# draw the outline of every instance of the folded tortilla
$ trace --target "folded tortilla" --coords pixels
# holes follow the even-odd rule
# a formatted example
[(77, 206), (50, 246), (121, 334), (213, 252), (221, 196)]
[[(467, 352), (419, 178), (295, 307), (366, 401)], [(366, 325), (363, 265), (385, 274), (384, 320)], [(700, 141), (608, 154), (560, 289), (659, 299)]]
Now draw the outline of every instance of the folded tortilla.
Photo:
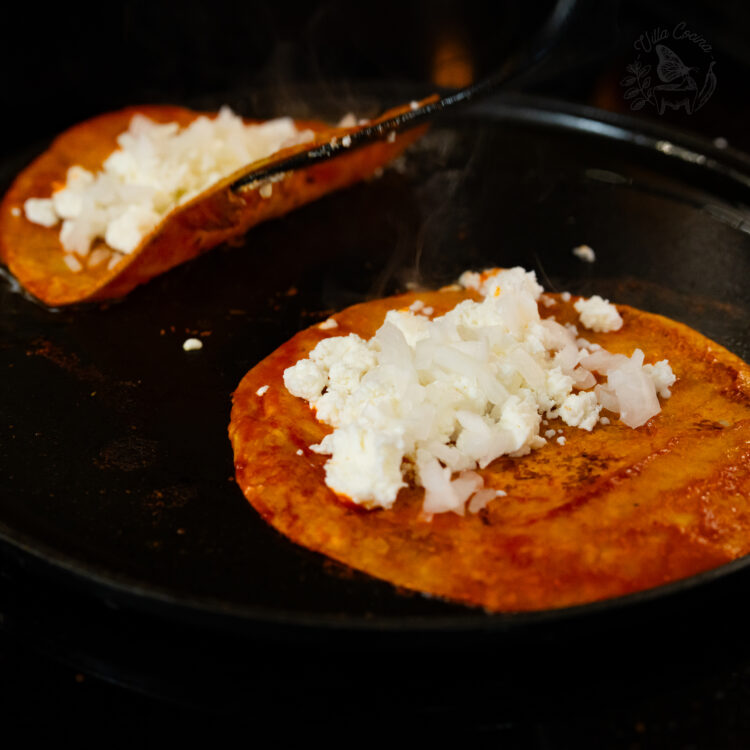
[[(0, 257), (25, 289), (47, 305), (56, 306), (123, 296), (135, 287), (223, 242), (242, 235), (257, 223), (283, 215), (297, 207), (366, 178), (399, 154), (425, 130), (421, 128), (397, 136), (393, 141), (384, 140), (307, 168), (295, 170), (274, 184), (271, 196), (265, 199), (257, 189), (248, 188), (232, 191), (231, 184), (259, 167), (309, 148), (310, 143), (283, 149), (267, 159), (250, 164), (218, 182), (188, 202), (173, 209), (131, 254), (123, 255), (119, 263), (111, 270), (106, 263), (74, 273), (64, 262), (65, 255), (59, 240), (60, 226), (44, 227), (26, 220), (23, 209), (28, 198), (49, 198), (55, 188), (64, 185), (68, 168), (77, 164), (95, 173), (117, 145), (116, 137), (127, 129), (133, 115), (140, 113), (159, 123), (176, 122), (183, 128), (203, 113), (172, 106), (144, 106), (129, 108), (99, 116), (74, 126), (54, 140), (50, 147), (17, 176), (0, 205)], [(295, 122), (299, 130), (310, 129), (315, 133), (315, 143), (323, 143), (355, 133), (363, 127), (334, 128), (319, 122)], [(403, 111), (406, 107), (385, 113), (381, 120)], [(91, 249), (107, 246), (99, 239)]]

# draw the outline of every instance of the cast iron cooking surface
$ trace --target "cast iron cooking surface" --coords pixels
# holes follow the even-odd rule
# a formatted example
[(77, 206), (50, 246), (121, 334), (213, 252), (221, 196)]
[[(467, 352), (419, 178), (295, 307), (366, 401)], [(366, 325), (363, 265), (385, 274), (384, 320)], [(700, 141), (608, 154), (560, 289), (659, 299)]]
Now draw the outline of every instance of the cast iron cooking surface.
[[(633, 121), (580, 108), (525, 99), (501, 99), (438, 125), (397, 164), (380, 177), (254, 229), (240, 245), (222, 247), (147, 284), (117, 303), (52, 311), (28, 300), (8, 278), (1, 282), (0, 515), (0, 534), (6, 553), (64, 575), (61, 580), (127, 605), (244, 623), (402, 628), (414, 625), (492, 628), (533, 621), (536, 616), (496, 616), (406, 592), (335, 564), (286, 540), (262, 521), (237, 488), (227, 433), (231, 394), (246, 371), (297, 331), (348, 305), (404, 290), (410, 282), (432, 287), (453, 281), (463, 269), (493, 265), (533, 267), (547, 288), (606, 297), (683, 321), (746, 359), (750, 358), (750, 239), (745, 222), (749, 171), (742, 156), (725, 153), (667, 131), (648, 131)], [(585, 264), (570, 253), (581, 242), (596, 248), (597, 263)], [(202, 338), (203, 350), (185, 353), (181, 345), (190, 335)], [(3, 190), (23, 162), (1, 165)], [(664, 143), (690, 146), (680, 157)], [(720, 570), (719, 575), (745, 566), (745, 560)], [(657, 591), (657, 596), (686, 587), (677, 584)], [(713, 580), (714, 572), (688, 582)]]

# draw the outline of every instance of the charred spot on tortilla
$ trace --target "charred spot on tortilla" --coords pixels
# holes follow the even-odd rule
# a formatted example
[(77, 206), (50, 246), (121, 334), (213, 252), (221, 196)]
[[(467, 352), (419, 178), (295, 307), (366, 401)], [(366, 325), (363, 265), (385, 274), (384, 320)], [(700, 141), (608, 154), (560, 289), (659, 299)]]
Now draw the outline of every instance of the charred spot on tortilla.
[[(477, 289), (453, 289), (412, 293), (353, 306), (331, 317), (337, 326), (304, 329), (248, 372), (235, 392), (229, 432), (234, 451), (237, 481), (246, 498), (268, 523), (296, 543), (397, 586), (497, 612), (528, 611), (570, 606), (642, 591), (713, 568), (750, 553), (750, 367), (727, 350), (678, 322), (625, 306), (612, 306), (623, 324), (619, 325), (602, 301), (589, 302), (564, 294), (540, 295), (535, 310), (526, 312), (540, 322), (553, 321), (576, 337), (577, 353), (567, 349), (567, 372), (586, 363), (597, 379), (594, 387), (584, 375), (573, 396), (600, 389), (598, 420), (591, 430), (563, 422), (558, 405), (539, 413), (538, 437), (523, 456), (505, 453), (483, 466), (463, 470), (455, 453), (432, 446), (445, 481), (452, 483), (468, 472), (472, 493), (444, 512), (424, 513), (434, 475), (419, 478), (419, 460), (404, 459), (402, 481), (395, 498), (370, 509), (338, 494), (325, 480), (333, 452), (314, 452), (337, 428), (318, 419), (318, 384), (311, 385), (310, 398), (295, 396), (284, 385), (284, 372), (310, 359), (319, 343), (353, 335), (371, 342), (390, 314), (420, 316), (424, 307), (432, 307), (435, 321), (464, 304), (482, 302)], [(635, 428), (623, 423), (622, 404), (607, 399), (630, 388), (603, 372), (649, 367), (667, 359), (676, 380), (668, 386), (664, 368), (650, 371), (660, 410)], [(482, 441), (456, 443), (460, 433), (474, 427), (464, 413), (447, 445), (466, 454)], [(480, 349), (454, 341), (465, 355), (479, 356)], [(464, 343), (477, 343), (481, 337), (465, 332)], [(382, 338), (373, 348), (378, 357), (386, 349)], [(582, 325), (583, 314), (592, 326), (609, 328), (600, 332)], [(553, 358), (566, 349), (561, 337)], [(529, 366), (521, 354), (514, 367)], [(634, 357), (636, 349), (645, 353), (645, 360)], [(256, 391), (269, 384), (263, 398)], [(455, 472), (447, 464), (457, 459)]]
[(23, 287), (46, 305), (55, 306), (120, 297), (159, 274), (219, 244), (242, 236), (255, 224), (284, 215), (295, 208), (368, 177), (398, 155), (425, 130), (420, 128), (398, 136), (394, 142), (379, 141), (326, 162), (289, 172), (261, 184), (232, 189), (234, 183), (268, 160), (290, 156), (313, 145), (355, 133), (365, 125), (334, 127), (318, 122), (296, 121), (286, 118), (263, 122), (242, 121), (227, 109), (209, 115), (174, 106), (143, 106), (108, 113), (76, 125), (58, 137), (49, 148), (17, 176), (0, 205), (0, 256)]

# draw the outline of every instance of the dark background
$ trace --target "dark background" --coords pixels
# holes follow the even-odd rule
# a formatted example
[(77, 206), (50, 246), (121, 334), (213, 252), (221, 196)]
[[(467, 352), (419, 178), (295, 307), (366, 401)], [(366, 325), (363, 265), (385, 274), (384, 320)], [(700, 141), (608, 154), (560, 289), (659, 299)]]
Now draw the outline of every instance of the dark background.
[[(0, 638), (0, 718), (33, 734), (43, 729), (71, 735), (92, 726), (106, 726), (114, 740), (136, 738), (145, 727), (218, 731), (239, 723), (247, 733), (271, 724), (280, 734), (341, 731), (344, 739), (408, 727), (429, 734), (460, 730), (493, 736), (505, 746), (540, 748), (577, 747), (747, 747), (750, 743), (750, 657), (737, 647), (737, 631), (725, 642), (715, 630), (698, 642), (675, 633), (654, 633), (659, 648), (635, 655), (625, 630), (602, 643), (569, 642), (582, 656), (544, 648), (528, 657), (528, 670), (513, 669), (515, 685), (456, 680), (458, 655), (444, 681), (405, 688), (400, 674), (367, 695), (359, 695), (348, 671), (339, 684), (309, 673), (299, 682), (289, 664), (289, 680), (269, 680), (269, 690), (231, 690), (231, 683), (209, 685), (191, 702), (170, 687), (123, 680), (125, 688), (99, 678), (107, 672), (92, 656), (57, 651), (22, 630), (7, 628)], [(246, 115), (271, 116), (281, 100), (301, 108), (293, 93), (301, 85), (338, 92), (397, 82), (430, 90), (469, 83), (496, 69), (539, 25), (551, 4), (543, 2), (382, 2), (376, 3), (189, 2), (176, 4), (141, 2), (99, 5), (93, 12), (67, 6), (55, 10), (20, 4), (7, 14), (1, 33), (5, 133), (0, 158), (12, 158), (15, 152), (96, 113), (140, 102), (196, 103), (224, 92), (245, 92)], [(717, 90), (703, 109), (690, 117), (683, 112), (666, 113), (662, 121), (750, 151), (747, 85), (750, 63), (747, 29), (750, 13), (746, 2), (615, 2), (584, 3), (582, 15), (563, 44), (542, 66), (511, 88), (628, 113), (620, 81), (635, 55), (633, 43), (643, 31), (684, 21), (712, 43), (716, 60)], [(0, 611), (26, 612), (38, 627), (47, 607), (85, 607), (86, 602), (30, 585), (31, 598), (17, 575), (0, 579)], [(101, 628), (120, 639), (141, 638), (148, 623), (124, 624), (99, 612)], [(401, 709), (375, 719), (379, 690), (395, 691)], [(461, 692), (461, 714), (452, 713), (451, 690)], [(306, 664), (307, 670), (324, 670), (324, 658)], [(644, 109), (636, 116), (656, 120), (655, 111)], [(504, 665), (496, 656), (491, 665), (495, 675)], [(434, 700), (418, 699), (437, 689)]]
[[(41, 10), (31, 4), (18, 4), (7, 11), (0, 36), (6, 128), (27, 143), (53, 135), (72, 124), (100, 112), (137, 103), (197, 102), (207, 94), (242, 90), (251, 93), (270, 88), (278, 92), (303, 82), (322, 87), (389, 81), (424, 85), (426, 91), (479, 79), (500, 66), (540, 26), (553, 2), (416, 0), (353, 4), (342, 0), (315, 3), (198, 1), (186, 0), (180, 3), (138, 2), (103, 4), (86, 11), (66, 6)], [(671, 29), (681, 20), (711, 43), (715, 55), (718, 86), (708, 107), (688, 118), (683, 111), (664, 115), (671, 123), (741, 144), (747, 130), (747, 72), (750, 67), (750, 47), (747, 43), (748, 5), (740, 0), (673, 2), (620, 2), (616, 0), (585, 0), (579, 4), (578, 18), (560, 48), (532, 74), (509, 87), (590, 104), (614, 111), (630, 111), (619, 82), (638, 53), (632, 46), (640, 34), (658, 27)], [(673, 45), (689, 65), (702, 65), (694, 50)], [(251, 115), (275, 115), (261, 104)], [(4, 141), (3, 152), (14, 149), (12, 138)], [(647, 107), (639, 115), (655, 117)]]

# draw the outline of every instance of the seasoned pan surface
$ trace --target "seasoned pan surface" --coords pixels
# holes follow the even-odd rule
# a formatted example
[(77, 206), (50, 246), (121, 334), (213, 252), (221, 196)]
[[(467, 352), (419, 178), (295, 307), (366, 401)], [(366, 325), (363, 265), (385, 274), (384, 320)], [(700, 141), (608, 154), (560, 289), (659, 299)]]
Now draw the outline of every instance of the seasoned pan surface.
[[(452, 281), (464, 269), (496, 265), (533, 267), (547, 288), (602, 296), (685, 322), (745, 359), (750, 359), (750, 242), (745, 206), (750, 198), (750, 169), (743, 158), (664, 130), (552, 102), (505, 99), (441, 123), (384, 176), (253, 230), (241, 245), (220, 248), (155, 280), (115, 304), (53, 311), (28, 300), (7, 277), (0, 285), (0, 364), (4, 377), (0, 409), (0, 531), (4, 554), (42, 563), (44, 569), (107, 600), (245, 627), (273, 623), (358, 629), (505, 629), (544, 619), (554, 621), (571, 613), (552, 612), (523, 616), (496, 616), (404, 592), (346, 569), (288, 542), (260, 520), (234, 483), (231, 449), (226, 435), (231, 393), (247, 370), (300, 329), (345, 306), (417, 285), (432, 287)], [(623, 602), (660, 597), (746, 567), (742, 562)], [(570, 254), (582, 242), (596, 249), (597, 262), (588, 265)], [(184, 352), (181, 343), (190, 336), (203, 340), (201, 351)], [(4, 188), (20, 163), (1, 165)], [(605, 603), (577, 609), (579, 615), (624, 603)]]

